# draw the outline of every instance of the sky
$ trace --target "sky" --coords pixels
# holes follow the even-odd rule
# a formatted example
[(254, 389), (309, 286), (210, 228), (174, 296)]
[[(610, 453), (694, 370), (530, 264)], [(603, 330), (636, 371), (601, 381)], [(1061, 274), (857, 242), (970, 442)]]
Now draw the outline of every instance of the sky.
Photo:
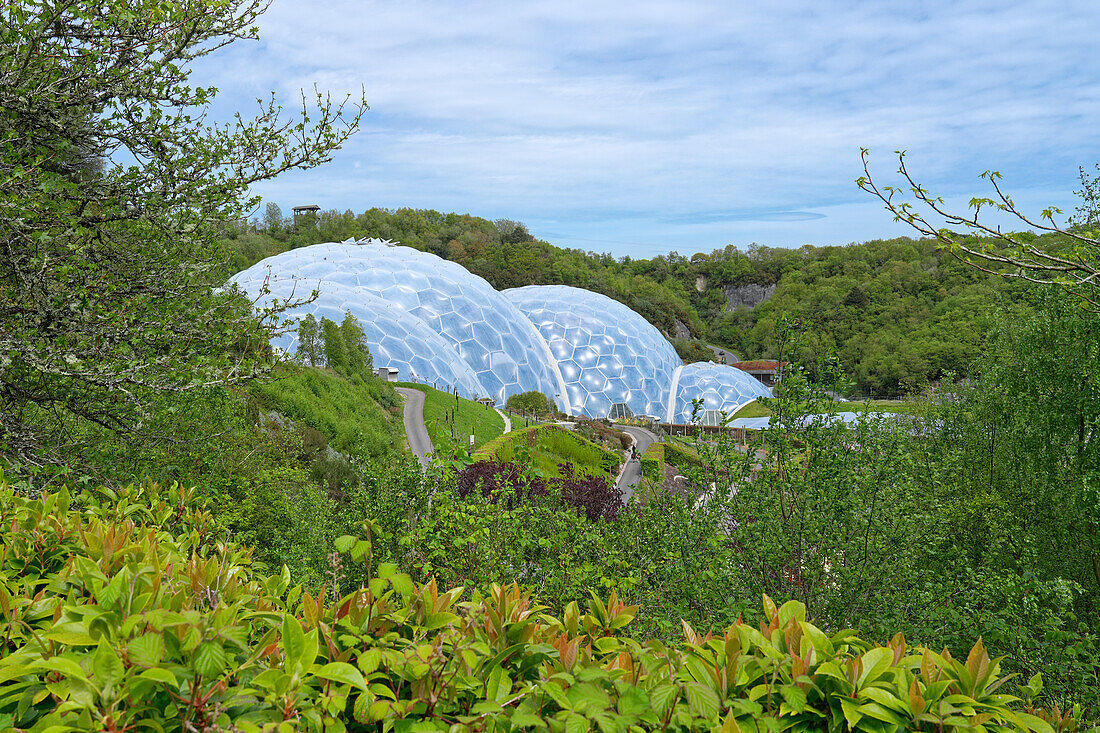
[(236, 43), (197, 65), (194, 80), (220, 88), (215, 114), (251, 110), (272, 92), (291, 109), (314, 84), (336, 96), (364, 93), (370, 106), (359, 132), (323, 167), (289, 174), (257, 186), (254, 192), (284, 208), (313, 203), (327, 210), (412, 207), (523, 221), (534, 235), (557, 245), (638, 258), (674, 251), (687, 255), (723, 247), (833, 245), (911, 233), (853, 182), (862, 173), (860, 148), (870, 148), (872, 173), (879, 183), (898, 185), (896, 149), (907, 150), (907, 163), (922, 185), (958, 209), (991, 192), (979, 174), (996, 169), (1019, 206), (1032, 215), (1051, 205), (1073, 212), (1079, 168), (1100, 162), (1100, 69), (1095, 42), (1100, 28), (1100, 1), (977, 0), (745, 2), (468, 2), (328, 0), (275, 0), (259, 22), (260, 40)]

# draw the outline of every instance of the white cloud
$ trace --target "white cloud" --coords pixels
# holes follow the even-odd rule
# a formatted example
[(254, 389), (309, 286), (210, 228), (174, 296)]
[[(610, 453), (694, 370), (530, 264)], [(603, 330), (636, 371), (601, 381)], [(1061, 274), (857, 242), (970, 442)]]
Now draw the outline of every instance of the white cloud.
[[(685, 240), (692, 251), (713, 248), (744, 234), (767, 244), (835, 243), (877, 235), (903, 234), (851, 184), (860, 171), (859, 147), (872, 147), (876, 172), (892, 172), (891, 150), (905, 148), (924, 182), (950, 196), (979, 191), (976, 175), (989, 167), (1003, 170), (1010, 188), (1053, 196), (1047, 200), (1071, 210), (1076, 166), (1097, 159), (1095, 121), (1100, 115), (1100, 73), (1091, 61), (1100, 7), (1090, 2), (782, 2), (762, 4), (584, 2), (478, 3), (277, 0), (261, 22), (262, 43), (233, 47), (200, 70), (223, 90), (223, 107), (244, 107), (270, 89), (291, 101), (296, 89), (317, 84), (338, 93), (364, 88), (372, 107), (361, 134), (328, 166), (263, 185), (257, 191), (287, 206), (307, 200), (336, 209), (410, 205), (553, 223), (554, 233), (596, 240), (662, 243)], [(660, 230), (660, 242), (625, 233)], [(710, 224), (686, 224), (696, 216)]]

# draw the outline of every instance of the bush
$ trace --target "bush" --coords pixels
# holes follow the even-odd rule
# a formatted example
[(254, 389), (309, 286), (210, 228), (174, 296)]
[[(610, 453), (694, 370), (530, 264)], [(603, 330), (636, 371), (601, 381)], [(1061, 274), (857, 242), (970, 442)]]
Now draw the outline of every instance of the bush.
[(664, 443), (654, 442), (647, 449), (641, 457), (641, 467), (642, 477), (647, 480), (660, 483), (662, 477), (665, 460), (666, 445), (672, 445)]
[(532, 414), (543, 418), (557, 413), (556, 407), (547, 396), (538, 391), (528, 391), (521, 393), (515, 394), (507, 399), (506, 408), (513, 411), (525, 414)]
[(352, 564), (366, 567), (364, 587), (344, 596), (292, 586), (289, 572), (266, 577), (252, 565), (248, 551), (227, 541), (209, 516), (182, 489), (132, 488), (101, 500), (80, 498), (84, 511), (70, 509), (75, 499), (65, 491), (28, 500), (0, 482), (0, 608), (6, 628), (0, 653), (0, 727), (39, 730), (129, 730), (139, 726), (167, 732), (216, 729), (259, 730), (593, 730), (937, 730), (1036, 731), (1071, 730), (1075, 720), (1030, 708), (1042, 678), (1018, 686), (1023, 699), (1005, 693), (1006, 679), (978, 641), (964, 663), (948, 653), (910, 647), (900, 634), (882, 647), (844, 630), (830, 636), (808, 621), (801, 603), (776, 604), (766, 597), (759, 627), (739, 621), (722, 632), (701, 634), (683, 623), (684, 644), (639, 643), (619, 635), (637, 612), (612, 592), (606, 601), (592, 594), (584, 612), (572, 602), (555, 618), (515, 586), (497, 586), (462, 603), (463, 589), (441, 590), (434, 581), (419, 585), (387, 563), (376, 565), (370, 540), (344, 535), (335, 542), (333, 582)]

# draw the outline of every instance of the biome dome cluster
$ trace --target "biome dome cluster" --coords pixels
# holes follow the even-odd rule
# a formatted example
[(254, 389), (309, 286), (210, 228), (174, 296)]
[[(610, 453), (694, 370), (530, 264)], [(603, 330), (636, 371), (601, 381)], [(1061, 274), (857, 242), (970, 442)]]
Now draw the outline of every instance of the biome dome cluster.
[[(293, 321), (312, 314), (339, 322), (349, 312), (361, 322), (376, 367), (397, 368), (399, 379), (429, 384), (474, 399), (489, 397), (501, 404), (514, 394), (533, 390), (547, 395), (566, 413), (596, 418), (629, 415), (647, 415), (666, 421), (686, 422), (691, 416), (693, 398), (703, 398), (704, 409), (731, 412), (770, 391), (750, 375), (733, 367), (707, 363), (683, 365), (674, 348), (656, 328), (622, 303), (592, 291), (560, 285), (521, 287), (498, 293), (488, 282), (457, 264), (426, 252), (380, 240), (312, 245), (268, 257), (230, 279), (261, 306), (276, 299), (308, 297), (315, 289), (319, 296), (286, 312)], [(297, 351), (297, 334), (292, 330), (272, 338), (272, 344), (290, 355)]]

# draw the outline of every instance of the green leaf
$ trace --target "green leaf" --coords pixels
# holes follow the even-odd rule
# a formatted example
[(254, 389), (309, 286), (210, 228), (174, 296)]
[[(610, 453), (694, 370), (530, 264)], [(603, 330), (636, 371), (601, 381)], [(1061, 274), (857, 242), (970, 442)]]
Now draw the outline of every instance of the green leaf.
[(172, 673), (165, 669), (160, 667), (156, 667), (143, 671), (138, 677), (142, 679), (147, 679), (159, 682), (168, 685), (174, 689), (178, 689), (179, 684), (177, 679)]
[(130, 660), (144, 667), (152, 667), (158, 664), (162, 658), (165, 650), (164, 640), (161, 634), (151, 632), (131, 640), (126, 647)]
[(282, 627), (282, 635), (281, 644), (286, 656), (286, 666), (292, 667), (300, 662), (305, 647), (303, 630), (298, 620), (289, 613), (284, 616)]
[(101, 689), (107, 690), (113, 688), (116, 683), (121, 680), (125, 672), (122, 662), (114, 650), (105, 642), (101, 641), (93, 657), (92, 666), (94, 676)]
[(714, 690), (695, 681), (686, 683), (686, 695), (690, 705), (694, 710), (707, 720), (713, 722), (717, 720), (720, 701)]
[(1047, 722), (1036, 716), (1026, 713), (1021, 712), (1016, 714), (1019, 719), (1027, 726), (1029, 730), (1035, 731), (1038, 733), (1054, 733), (1053, 727)]
[(499, 701), (507, 698), (511, 694), (512, 681), (500, 665), (495, 665), (490, 671), (486, 681), (486, 692), (485, 699), (491, 701)]
[(330, 680), (350, 685), (364, 691), (368, 689), (365, 681), (360, 671), (351, 665), (343, 662), (330, 662), (314, 672), (314, 675), (323, 679)]
[(679, 696), (679, 690), (676, 686), (667, 683), (663, 683), (650, 690), (650, 699), (655, 709), (661, 717), (664, 717), (675, 703)]
[(219, 676), (226, 666), (227, 660), (227, 655), (220, 642), (209, 641), (201, 643), (195, 653), (193, 660), (193, 667), (196, 672), (206, 678), (211, 678)]
[(893, 650), (883, 647), (877, 647), (865, 653), (862, 658), (863, 670), (857, 681), (857, 689), (874, 682), (881, 677), (892, 664), (893, 660)]
[(805, 692), (795, 685), (783, 685), (780, 689), (781, 694), (786, 704), (794, 712), (799, 713), (803, 711), (806, 707), (807, 700)]
[(369, 676), (379, 667), (382, 655), (380, 649), (372, 648), (360, 655), (357, 661), (359, 668), (363, 675)]
[(860, 705), (855, 701), (848, 698), (840, 698), (840, 701), (844, 716), (849, 725), (850, 729), (854, 730), (864, 715), (860, 710)]
[(617, 707), (621, 715), (628, 716), (637, 716), (643, 714), (650, 708), (650, 701), (644, 690), (634, 686), (630, 686), (620, 695)]
[(589, 729), (588, 721), (582, 716), (575, 713), (569, 713), (566, 718), (565, 733), (586, 733)]
[(335, 540), (334, 545), (335, 549), (339, 552), (344, 553), (348, 552), (356, 542), (357, 538), (350, 535), (343, 535)]

